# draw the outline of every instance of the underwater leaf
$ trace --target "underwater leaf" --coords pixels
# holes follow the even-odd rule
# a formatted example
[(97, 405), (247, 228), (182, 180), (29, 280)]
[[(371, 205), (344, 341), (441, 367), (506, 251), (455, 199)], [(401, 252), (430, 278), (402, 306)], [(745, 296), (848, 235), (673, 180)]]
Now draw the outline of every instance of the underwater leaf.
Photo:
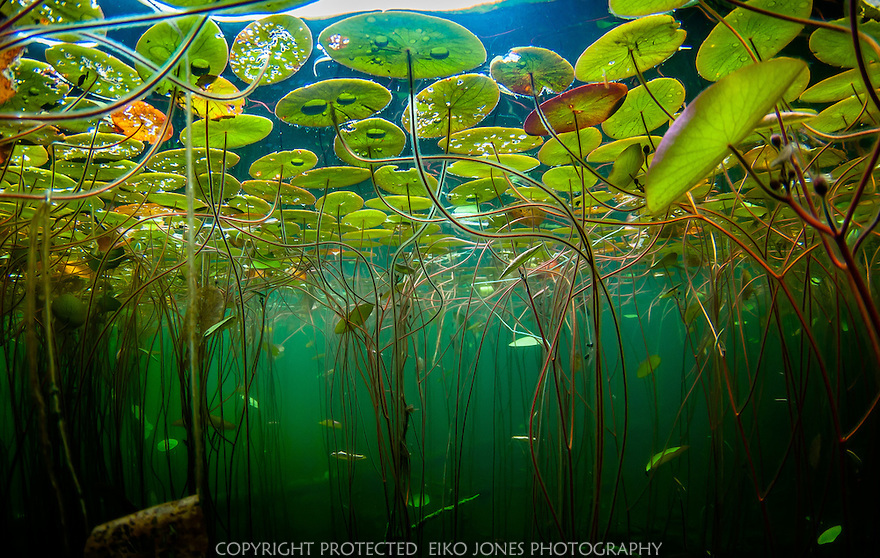
[(457, 161), (450, 165), (447, 170), (451, 175), (473, 178), (501, 177), (505, 174), (504, 170), (481, 162), (481, 160), (499, 164), (519, 172), (526, 172), (535, 168), (539, 165), (539, 161), (533, 157), (519, 154), (501, 154), (499, 155), (486, 155), (474, 158), (474, 160), (463, 160)]
[(551, 138), (542, 146), (537, 155), (538, 159), (546, 165), (551, 166), (568, 164), (572, 163), (572, 153), (581, 158), (585, 157), (602, 143), (602, 134), (594, 127), (580, 128), (580, 130), (558, 134), (560, 142), (555, 138)]
[(332, 216), (337, 217), (359, 210), (363, 207), (363, 200), (358, 194), (348, 191), (339, 191), (326, 194), (326, 195), (316, 199), (315, 204), (316, 210)]
[(661, 358), (657, 355), (650, 355), (649, 358), (642, 362), (638, 368), (636, 374), (638, 378), (644, 378), (653, 373), (654, 373), (659, 366), (661, 362)]
[(571, 193), (578, 193), (596, 183), (597, 179), (594, 174), (586, 171), (581, 167), (577, 167), (570, 165), (553, 167), (544, 173), (541, 179), (545, 186), (552, 188), (557, 191)]
[(526, 336), (518, 338), (507, 345), (510, 347), (518, 347), (516, 348), (526, 347), (537, 346), (541, 344), (538, 338), (531, 336)]
[(816, 542), (821, 545), (824, 544), (828, 544), (834, 542), (842, 531), (842, 528), (839, 524), (828, 529), (821, 533)]
[[(208, 94), (219, 96), (233, 97), (239, 95), (238, 99), (217, 100), (193, 94), (191, 101), (192, 112), (198, 117), (215, 120), (225, 117), (234, 116), (243, 113), (244, 99), (240, 97), (240, 91), (230, 82), (224, 78), (213, 75), (204, 75), (196, 80), (196, 87)], [(182, 92), (178, 92), (177, 103), (181, 108), (186, 109), (186, 95)]]
[[(724, 23), (719, 22), (701, 45), (696, 58), (696, 66), (700, 75), (709, 81), (715, 81), (742, 67), (752, 64), (752, 59), (742, 42), (728, 27), (732, 27), (756, 52), (758, 60), (769, 60), (797, 36), (804, 27), (800, 24), (761, 14), (738, 6), (724, 18)], [(750, 0), (747, 5), (781, 14), (803, 18), (809, 17), (812, 10), (812, 0)]]
[(555, 52), (544, 48), (529, 46), (512, 48), (506, 55), (496, 57), (491, 61), (490, 71), (492, 78), (515, 94), (532, 95), (533, 89), (540, 95), (546, 92), (557, 93), (565, 90), (572, 82), (574, 78), (574, 70), (571, 64)]
[[(422, 181), (419, 170), (414, 168), (400, 170), (394, 165), (385, 165), (376, 171), (373, 178), (375, 185), (384, 190), (392, 194), (399, 195), (412, 195), (416, 196), (427, 197), (428, 193)], [(437, 184), (437, 179), (425, 171), (424, 176), (428, 182), (428, 186), (435, 191)]]
[(539, 243), (527, 250), (521, 253), (512, 260), (508, 264), (500, 275), (498, 279), (504, 279), (523, 265), (540, 250), (543, 249), (543, 244)]
[[(861, 96), (865, 93), (865, 86), (859, 70), (854, 68), (827, 78), (811, 86), (800, 95), (799, 100), (808, 103), (823, 103), (839, 101), (855, 94)], [(880, 64), (874, 63), (867, 66), (868, 75), (873, 83), (880, 83)]]
[(663, 464), (668, 462), (677, 457), (682, 453), (687, 450), (689, 446), (682, 446), (680, 447), (675, 447), (669, 448), (654, 455), (648, 463), (645, 470), (647, 473)]
[[(233, 152), (212, 148), (208, 150), (203, 147), (193, 149), (192, 158), (193, 156), (192, 166), (195, 174), (202, 174), (208, 172), (209, 154), (211, 170), (215, 172), (229, 169), (239, 162), (240, 156)], [(186, 148), (179, 149), (167, 150), (156, 153), (147, 163), (148, 168), (160, 172), (186, 175)]]
[(608, 177), (608, 181), (612, 184), (621, 189), (626, 189), (633, 181), (639, 172), (645, 161), (645, 155), (642, 147), (637, 144), (632, 144), (625, 149), (615, 161), (611, 172)]
[(160, 142), (169, 140), (173, 135), (173, 129), (170, 123), (165, 131), (165, 135), (161, 138), (157, 135), (161, 132), (166, 119), (165, 114), (151, 105), (142, 101), (135, 101), (121, 110), (111, 113), (110, 117), (118, 131), (134, 139), (150, 143)]
[[(264, 117), (246, 114), (241, 114), (236, 116), (223, 118), (219, 120), (200, 120), (193, 123), (192, 146), (197, 147), (203, 147), (232, 149), (252, 144), (260, 141), (270, 134), (273, 128), (272, 121)], [(186, 144), (188, 137), (188, 131), (185, 127), (180, 134), (180, 143)]]
[[(496, 83), (488, 77), (478, 74), (464, 74), (438, 80), (415, 95), (416, 107), (416, 132), (419, 138), (429, 138), (445, 136), (472, 127), (484, 119), (496, 106), (500, 97), (500, 92)], [(411, 132), (410, 117), (411, 111), (408, 103), (401, 117), (401, 125), (407, 132)]]
[[(634, 20), (615, 27), (597, 40), (582, 53), (575, 64), (575, 75), (577, 79), (587, 82), (605, 82), (609, 80), (617, 80), (636, 75), (637, 70), (643, 72), (666, 60), (674, 54), (685, 40), (686, 33), (671, 15), (653, 15)], [(632, 64), (634, 60), (638, 67)]]
[[(521, 128), (493, 127), (479, 127), (457, 132), (450, 136), (448, 152), (457, 154), (480, 155), (488, 155), (508, 153), (517, 153), (530, 150), (541, 145), (543, 141), (542, 137), (529, 135)], [(445, 151), (447, 144), (447, 138), (443, 137), (438, 142), (438, 146)]]
[(290, 185), (302, 188), (311, 189), (342, 188), (359, 184), (370, 177), (370, 169), (344, 166), (331, 166), (329, 167), (323, 167), (307, 171), (295, 177), (290, 180)]
[[(16, 62), (5, 68), (3, 74), (7, 80), (6, 86), (14, 94), (0, 105), (0, 112), (37, 112), (60, 102), (70, 89), (70, 85), (49, 65), (43, 62), (27, 58), (19, 58)], [(8, 52), (13, 52), (14, 48), (7, 51), (3, 51), (2, 56), (6, 56)]]
[[(603, 131), (611, 138), (620, 139), (648, 133), (656, 129), (670, 120), (667, 112), (674, 115), (681, 106), (685, 96), (684, 86), (677, 80), (673, 78), (657, 78), (635, 88), (629, 91), (620, 106), (602, 125)], [(660, 102), (663, 108), (657, 105), (654, 99)]]
[(218, 322), (211, 326), (204, 332), (203, 337), (207, 338), (217, 331), (223, 328), (228, 324), (236, 319), (236, 315), (231, 315)]
[(609, 12), (618, 17), (624, 18), (637, 17), (668, 12), (681, 7), (692, 0), (609, 0)]
[[(855, 53), (853, 40), (850, 34), (829, 29), (819, 28), (812, 33), (809, 40), (809, 47), (818, 60), (830, 65), (850, 68), (858, 66)], [(880, 35), (880, 22), (873, 20), (866, 20), (859, 23), (859, 31), (871, 36), (876, 40)], [(861, 41), (861, 51), (867, 63), (878, 63), (878, 55), (865, 41)], [(850, 24), (848, 18), (829, 22), (849, 28)]]
[(355, 327), (363, 325), (366, 320), (371, 314), (374, 307), (373, 303), (363, 303), (358, 305), (345, 317), (338, 322), (334, 329), (335, 334), (342, 334), (349, 331), (353, 331)]
[(648, 209), (654, 213), (662, 212), (678, 198), (711, 172), (729, 153), (729, 146), (735, 146), (749, 134), (762, 117), (770, 111), (805, 65), (804, 61), (788, 58), (780, 58), (744, 67), (727, 76), (708, 88), (692, 101), (669, 129), (658, 147), (646, 177), (645, 186)]
[(171, 438), (160, 441), (157, 445), (157, 449), (161, 452), (166, 452), (172, 450), (177, 447), (179, 443), (176, 439)]
[(457, 206), (478, 203), (484, 203), (496, 198), (505, 192), (509, 187), (507, 181), (499, 176), (494, 178), (485, 178), (468, 181), (452, 189), (447, 195), (447, 201), (451, 204)]
[(299, 175), (313, 168), (318, 162), (317, 156), (312, 152), (306, 149), (293, 150), (270, 153), (261, 157), (254, 162), (249, 169), (249, 173), (252, 178), (273, 181), (288, 178)]
[(116, 160), (134, 158), (144, 150), (144, 144), (136, 139), (127, 139), (125, 135), (102, 133), (97, 134), (86, 132), (65, 137), (64, 144), (56, 146), (54, 152), (55, 158), (67, 160), (86, 160), (91, 152), (92, 159), (105, 160)]
[(413, 79), (438, 78), (469, 70), (486, 61), (486, 51), (479, 39), (464, 27), (445, 19), (412, 12), (387, 11), (356, 15), (330, 25), (319, 34), (319, 42), (330, 57), (345, 66), (374, 76), (404, 78), (408, 76), (408, 59), (411, 61)]
[(61, 44), (50, 48), (45, 51), (46, 60), (67, 80), (90, 93), (109, 98), (120, 98), (141, 85), (142, 81), (136, 72), (118, 59), (101, 51), (76, 44)]
[(386, 107), (392, 98), (391, 92), (381, 85), (367, 80), (351, 78), (325, 80), (293, 90), (277, 102), (274, 114), (280, 119), (291, 124), (312, 127), (320, 127), (333, 126), (334, 122), (340, 125), (350, 120), (358, 120), (369, 117)]
[[(573, 131), (597, 125), (609, 117), (627, 93), (627, 87), (620, 83), (597, 83), (584, 85), (568, 91), (541, 103), (540, 108), (549, 124), (557, 134)], [(525, 119), (523, 128), (529, 135), (549, 135), (542, 122), (538, 113), (533, 110)]]
[(243, 81), (251, 83), (259, 76), (262, 66), (268, 59), (268, 64), (259, 84), (266, 85), (282, 81), (290, 77), (299, 70), (311, 54), (313, 43), (311, 31), (301, 19), (290, 15), (278, 13), (251, 23), (237, 35), (230, 49), (229, 58), (229, 65), (234, 74)]

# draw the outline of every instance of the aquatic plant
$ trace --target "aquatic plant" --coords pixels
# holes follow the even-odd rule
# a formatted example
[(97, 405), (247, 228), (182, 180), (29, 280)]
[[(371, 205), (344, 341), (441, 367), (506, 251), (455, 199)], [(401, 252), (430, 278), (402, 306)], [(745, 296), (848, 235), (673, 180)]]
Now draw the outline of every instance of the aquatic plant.
[[(119, 525), (136, 525), (137, 542), (170, 510), (186, 508), (194, 556), (206, 540), (314, 539), (365, 540), (655, 540), (681, 552), (861, 550), (873, 543), (880, 327), (875, 169), (880, 156), (877, 29), (880, 15), (871, 2), (849, 2), (840, 14), (824, 14), (809, 0), (608, 2), (612, 18), (594, 21), (574, 12), (576, 60), (547, 48), (478, 35), (448, 18), (399, 10), (353, 15), (326, 25), (281, 14), (304, 1), (175, 1), (109, 19), (91, 2), (7, 0), (0, 10), (0, 262), (3, 268), (0, 310), (4, 380), (0, 392), (1, 529), (13, 552), (97, 553)], [(249, 23), (223, 21), (223, 14), (256, 14)]]

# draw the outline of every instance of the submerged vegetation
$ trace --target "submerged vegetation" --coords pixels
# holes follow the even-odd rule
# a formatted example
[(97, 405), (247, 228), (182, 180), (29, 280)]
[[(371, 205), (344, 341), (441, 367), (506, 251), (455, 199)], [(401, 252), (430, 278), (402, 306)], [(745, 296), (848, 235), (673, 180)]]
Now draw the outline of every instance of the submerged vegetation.
[[(880, 79), (880, 15), (875, 2), (848, 2), (839, 13), (825, 13), (810, 0), (703, 1), (610, 0), (610, 14), (565, 39), (581, 54), (571, 61), (540, 44), (504, 44), (505, 36), (480, 37), (449, 18), (395, 10), (314, 22), (281, 13), (306, 1), (173, 1), (173, 11), (105, 17), (97, 3), (71, 0), (5, 0), (0, 6), (0, 230), (2, 375), (0, 417), (0, 531), (11, 550), (81, 556), (93, 528), (170, 500), (213, 540), (652, 541), (683, 555), (748, 551), (840, 554), (876, 545), (880, 315), (878, 310), (880, 99), (872, 82)], [(207, 539), (195, 533), (176, 555), (198, 555)], [(260, 13), (244, 24), (213, 17)], [(148, 509), (130, 521), (142, 525), (156, 516)]]

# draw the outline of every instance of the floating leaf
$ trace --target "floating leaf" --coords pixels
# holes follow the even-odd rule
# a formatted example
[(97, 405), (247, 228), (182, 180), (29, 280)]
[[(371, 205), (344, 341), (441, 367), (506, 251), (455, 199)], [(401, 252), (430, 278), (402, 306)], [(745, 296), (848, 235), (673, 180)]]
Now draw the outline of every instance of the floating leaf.
[[(197, 95), (192, 95), (191, 104), (193, 113), (200, 118), (207, 118), (213, 120), (237, 115), (243, 113), (244, 100), (240, 95), (239, 90), (230, 82), (224, 78), (212, 75), (206, 75), (199, 78), (196, 82), (197, 88), (205, 93), (217, 96), (234, 97), (238, 95), (238, 99), (217, 100)], [(178, 93), (178, 103), (182, 108), (186, 109), (186, 97), (184, 93)]]
[(142, 101), (135, 101), (119, 111), (112, 113), (110, 117), (117, 129), (122, 133), (135, 139), (149, 143), (155, 143), (169, 140), (173, 135), (173, 127), (169, 124), (166, 129), (164, 136), (159, 138), (166, 119), (165, 114), (154, 107)]
[(770, 111), (805, 65), (804, 61), (788, 58), (780, 58), (745, 67), (727, 76), (701, 93), (685, 110), (671, 126), (658, 147), (647, 175), (645, 185), (648, 209), (655, 213), (661, 212), (713, 170), (729, 153), (729, 146), (735, 146), (748, 135), (765, 114)]
[[(422, 181), (419, 170), (414, 168), (400, 170), (394, 165), (385, 165), (377, 170), (374, 175), (374, 182), (376, 186), (392, 194), (401, 195), (410, 195), (427, 197), (428, 193)], [(428, 173), (424, 173), (424, 177), (428, 180), (428, 185), (432, 190), (436, 189), (437, 179)]]
[(688, 449), (688, 446), (683, 446), (679, 447), (675, 447), (669, 448), (654, 455), (648, 463), (645, 470), (647, 473), (665, 463), (666, 463), (675, 458)]
[(620, 106), (602, 125), (603, 131), (611, 138), (620, 139), (649, 133), (670, 120), (667, 113), (674, 114), (680, 108), (685, 97), (685, 90), (683, 86), (678, 80), (671, 78), (657, 78), (635, 88), (629, 91)]
[[(718, 23), (701, 45), (696, 58), (696, 67), (701, 76), (710, 81), (715, 81), (738, 69), (753, 63), (748, 51), (739, 38), (742, 37), (756, 53), (758, 60), (769, 60), (799, 34), (803, 25), (738, 7), (729, 13), (722, 22)], [(808, 18), (812, 10), (812, 0), (794, 0), (790, 1), (770, 0), (750, 0), (747, 5), (760, 9), (769, 10), (775, 13), (802, 18)], [(741, 37), (736, 36), (729, 27), (733, 28)]]
[(349, 153), (342, 144), (343, 140), (356, 155), (369, 159), (378, 159), (398, 156), (401, 153), (406, 143), (406, 135), (398, 126), (382, 118), (369, 118), (345, 125), (334, 140), (334, 151), (341, 160), (354, 166), (369, 167), (370, 163), (366, 163), (358, 160)]
[[(557, 134), (594, 126), (602, 122), (609, 117), (627, 92), (627, 87), (619, 83), (595, 84), (584, 85), (568, 91), (541, 103), (540, 108), (549, 123)], [(542, 122), (537, 112), (533, 110), (526, 118), (523, 127), (526, 133), (533, 135), (549, 135)]]
[[(501, 96), (497, 84), (488, 77), (478, 74), (465, 74), (438, 80), (415, 95), (416, 107), (416, 133), (419, 138), (429, 138), (445, 136), (472, 127), (484, 119), (496, 106)], [(410, 131), (410, 108), (408, 104), (402, 115), (402, 125), (405, 130)]]
[(272, 180), (284, 179), (299, 175), (313, 168), (318, 162), (317, 156), (311, 151), (304, 149), (295, 149), (295, 150), (275, 152), (262, 156), (253, 163), (249, 170), (250, 176), (255, 179)]
[(581, 130), (557, 134), (562, 143), (555, 138), (551, 138), (542, 146), (537, 155), (538, 159), (546, 165), (551, 166), (562, 165), (572, 163), (572, 152), (576, 157), (584, 158), (602, 143), (602, 134), (594, 126), (580, 129)]
[(293, 90), (282, 98), (276, 105), (275, 114), (279, 119), (292, 124), (311, 127), (320, 127), (333, 126), (334, 122), (340, 125), (350, 120), (359, 120), (371, 116), (388, 105), (392, 97), (390, 91), (378, 84), (367, 80), (351, 78), (326, 80)]
[(472, 178), (501, 177), (505, 174), (505, 170), (482, 162), (484, 161), (499, 164), (519, 172), (526, 172), (535, 168), (539, 165), (539, 161), (533, 157), (519, 154), (501, 154), (497, 156), (491, 155), (484, 155), (468, 161), (457, 161), (448, 167), (448, 172), (452, 175)]
[(529, 46), (512, 48), (505, 56), (498, 56), (493, 59), (490, 66), (490, 72), (493, 79), (514, 93), (528, 95), (532, 95), (533, 91), (540, 95), (546, 92), (555, 93), (563, 91), (571, 84), (574, 78), (574, 69), (570, 63), (553, 51), (544, 48)]
[(595, 184), (597, 180), (596, 176), (580, 167), (576, 167), (571, 165), (565, 165), (552, 168), (544, 173), (542, 177), (542, 182), (547, 186), (561, 192), (576, 193), (581, 192), (584, 188), (588, 188)]
[[(263, 117), (246, 114), (242, 114), (233, 117), (229, 117), (218, 120), (200, 120), (192, 124), (193, 133), (192, 142), (193, 147), (204, 147), (232, 149), (252, 144), (260, 141), (270, 134), (273, 127), (272, 121)], [(181, 143), (186, 144), (188, 139), (188, 129), (183, 129), (180, 134)]]
[[(842, 67), (857, 67), (857, 62), (853, 40), (849, 32), (844, 33), (839, 31), (829, 29), (819, 28), (812, 33), (809, 40), (809, 48), (820, 61), (830, 65)], [(872, 20), (859, 22), (859, 31), (875, 38), (880, 37), (880, 22)], [(867, 42), (861, 40), (861, 50), (866, 62), (873, 63), (878, 62), (878, 55)], [(850, 24), (848, 18), (829, 22), (849, 28)]]
[(636, 374), (638, 378), (644, 378), (651, 374), (653, 374), (659, 366), (661, 362), (661, 358), (657, 355), (650, 355), (649, 358), (642, 362), (638, 368)]
[(835, 541), (842, 531), (842, 527), (840, 525), (836, 525), (824, 531), (818, 538), (817, 543), (821, 545), (831, 543)]
[(361, 183), (370, 177), (370, 173), (369, 169), (364, 168), (341, 166), (333, 166), (329, 167), (324, 167), (307, 171), (291, 179), (290, 184), (297, 187), (310, 189), (343, 188)]
[[(480, 127), (456, 132), (450, 136), (448, 152), (457, 154), (480, 155), (490, 155), (508, 153), (518, 153), (532, 149), (541, 145), (544, 141), (540, 137), (526, 134), (524, 130), (520, 128), (492, 127)], [(447, 138), (443, 137), (438, 143), (439, 147), (446, 150)]]
[(410, 59), (413, 79), (423, 79), (443, 77), (471, 69), (486, 61), (486, 51), (479, 39), (464, 27), (445, 19), (411, 12), (395, 11), (362, 14), (350, 17), (329, 26), (320, 33), (319, 41), (328, 55), (344, 66), (375, 76), (405, 78), (409, 75), (407, 63)]
[(263, 65), (269, 63), (258, 85), (266, 85), (282, 81), (290, 77), (299, 70), (311, 54), (313, 43), (311, 31), (301, 19), (290, 15), (280, 14), (269, 16), (251, 23), (237, 35), (230, 49), (229, 58), (230, 68), (238, 78), (250, 84), (259, 76)]
[(374, 305), (370, 303), (362, 303), (354, 308), (349, 314), (338, 322), (334, 329), (335, 334), (342, 334), (349, 331), (353, 331), (358, 326), (362, 326), (372, 312)]
[(637, 17), (668, 12), (681, 7), (692, 0), (609, 0), (609, 12), (618, 17), (626, 18), (633, 17)]
[(598, 39), (583, 52), (575, 64), (575, 75), (577, 79), (587, 82), (604, 82), (608, 80), (617, 80), (636, 75), (636, 64), (639, 71), (643, 72), (666, 60), (676, 52), (685, 39), (686, 34), (671, 15), (651, 15), (617, 26)]

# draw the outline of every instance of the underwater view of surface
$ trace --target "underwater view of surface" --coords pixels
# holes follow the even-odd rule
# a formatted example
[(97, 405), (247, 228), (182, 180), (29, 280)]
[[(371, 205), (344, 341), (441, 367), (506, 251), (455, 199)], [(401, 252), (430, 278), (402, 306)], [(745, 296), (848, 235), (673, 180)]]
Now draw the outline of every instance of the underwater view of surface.
[(442, 0), (418, 8), (355, 12), (355, 3), (293, 0), (1, 0), (0, 9), (0, 551), (4, 556), (407, 555), (430, 556), (862, 556), (876, 552), (880, 514), (880, 310), (880, 173), (880, 3), (875, 0), (514, 0), (448, 12)]

